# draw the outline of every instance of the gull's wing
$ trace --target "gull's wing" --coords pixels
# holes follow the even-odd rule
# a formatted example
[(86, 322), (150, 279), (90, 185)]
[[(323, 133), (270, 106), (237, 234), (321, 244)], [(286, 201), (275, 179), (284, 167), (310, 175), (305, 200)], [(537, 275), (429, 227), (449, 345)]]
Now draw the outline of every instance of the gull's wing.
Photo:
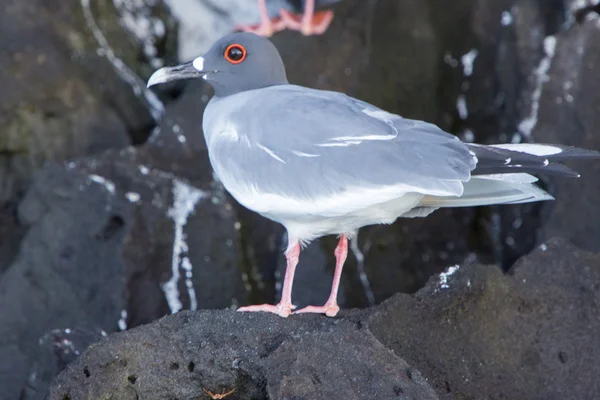
[(285, 198), (293, 200), (300, 208), (299, 212), (326, 215), (339, 215), (395, 199), (406, 193), (440, 196), (460, 196), (463, 192), (463, 182), (470, 180), (470, 172), (475, 168), (476, 158), (465, 144), (431, 124), (402, 118), (340, 93), (314, 90), (291, 85), (284, 85), (244, 93), (211, 102), (205, 114), (204, 128), (213, 166), (229, 191), (244, 205), (259, 212), (268, 212)]

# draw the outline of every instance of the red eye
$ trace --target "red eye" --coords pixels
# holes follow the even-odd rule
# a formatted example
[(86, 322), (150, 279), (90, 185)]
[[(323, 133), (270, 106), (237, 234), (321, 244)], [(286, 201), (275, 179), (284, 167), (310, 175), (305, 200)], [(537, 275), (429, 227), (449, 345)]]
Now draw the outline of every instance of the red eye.
[(247, 53), (245, 48), (239, 44), (232, 44), (227, 47), (224, 54), (225, 59), (229, 62), (233, 64), (238, 64), (244, 61), (246, 57)]

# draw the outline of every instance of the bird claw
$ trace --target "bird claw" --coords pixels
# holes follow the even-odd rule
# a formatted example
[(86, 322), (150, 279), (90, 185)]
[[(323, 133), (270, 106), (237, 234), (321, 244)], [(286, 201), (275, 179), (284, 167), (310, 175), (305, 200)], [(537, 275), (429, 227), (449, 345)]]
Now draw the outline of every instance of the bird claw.
[(327, 303), (323, 306), (308, 306), (297, 311), (294, 311), (293, 314), (313, 313), (320, 314), (324, 314), (329, 317), (335, 317), (340, 310), (339, 306), (335, 303)]
[(237, 308), (237, 312), (267, 312), (275, 314), (281, 317), (286, 318), (293, 313), (291, 311), (297, 307), (291, 304), (280, 303), (276, 305), (265, 304), (261, 305), (255, 305)]
[(281, 10), (280, 12), (281, 20), (287, 29), (299, 31), (306, 36), (323, 34), (328, 28), (334, 17), (334, 12), (330, 10), (315, 12), (311, 20), (305, 20), (303, 16), (292, 13), (286, 10)]

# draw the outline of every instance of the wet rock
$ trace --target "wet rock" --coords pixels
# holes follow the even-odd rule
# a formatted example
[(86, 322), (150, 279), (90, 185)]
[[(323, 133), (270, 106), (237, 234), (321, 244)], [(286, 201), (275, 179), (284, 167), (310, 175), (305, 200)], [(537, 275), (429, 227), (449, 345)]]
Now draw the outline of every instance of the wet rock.
[(265, 314), (237, 314), (230, 311), (183, 312), (126, 332), (112, 335), (92, 346), (57, 378), (51, 389), (50, 399), (111, 397), (116, 399), (135, 398), (194, 398), (203, 395), (204, 388), (218, 394), (236, 389), (231, 399), (336, 398), (401, 398), (422, 399), (495, 398), (528, 398), (563, 399), (567, 387), (572, 398), (593, 398), (599, 394), (597, 334), (600, 324), (596, 316), (600, 283), (600, 256), (579, 250), (563, 240), (552, 240), (529, 256), (521, 259), (507, 276), (497, 267), (472, 264), (453, 269), (433, 278), (415, 295), (398, 295), (378, 306), (364, 311), (343, 311), (340, 317), (331, 319), (320, 316), (293, 316), (287, 319)]

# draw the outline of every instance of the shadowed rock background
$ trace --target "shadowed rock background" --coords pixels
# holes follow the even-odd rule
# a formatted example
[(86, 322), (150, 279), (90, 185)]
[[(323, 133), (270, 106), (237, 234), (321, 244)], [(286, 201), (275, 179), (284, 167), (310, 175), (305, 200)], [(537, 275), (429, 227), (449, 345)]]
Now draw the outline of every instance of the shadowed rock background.
[[(600, 288), (600, 214), (600, 162), (577, 163), (580, 180), (541, 180), (557, 202), (438, 211), (427, 218), (362, 229), (342, 279), (340, 306), (362, 308), (385, 302), (367, 310), (342, 313), (342, 318), (305, 317), (282, 320), (266, 315), (243, 316), (226, 311), (185, 312), (103, 340), (112, 332), (134, 328), (181, 310), (218, 309), (277, 299), (283, 264), (284, 229), (240, 207), (213, 178), (200, 128), (203, 109), (212, 91), (201, 82), (188, 82), (148, 91), (143, 83), (155, 68), (174, 63), (190, 28), (184, 2), (149, 0), (6, 0), (0, 15), (0, 341), (0, 399), (43, 399), (56, 375), (51, 399), (208, 398), (203, 389), (215, 392), (237, 388), (229, 399), (408, 398), (491, 398), (590, 399), (599, 398)], [(304, 37), (295, 32), (282, 32), (273, 38), (287, 65), (289, 81), (307, 86), (342, 91), (404, 116), (428, 120), (466, 140), (482, 143), (515, 142), (559, 143), (600, 150), (600, 6), (593, 0), (355, 0), (345, 0), (335, 6), (336, 17), (329, 31), (321, 37)], [(302, 254), (293, 294), (297, 305), (324, 302), (330, 289), (335, 238), (314, 242)], [(232, 19), (234, 3), (195, 0), (203, 12), (197, 24)], [(438, 274), (456, 263), (463, 266), (452, 277)], [(516, 261), (540, 245), (532, 256)], [(202, 44), (217, 39), (202, 36)]]

